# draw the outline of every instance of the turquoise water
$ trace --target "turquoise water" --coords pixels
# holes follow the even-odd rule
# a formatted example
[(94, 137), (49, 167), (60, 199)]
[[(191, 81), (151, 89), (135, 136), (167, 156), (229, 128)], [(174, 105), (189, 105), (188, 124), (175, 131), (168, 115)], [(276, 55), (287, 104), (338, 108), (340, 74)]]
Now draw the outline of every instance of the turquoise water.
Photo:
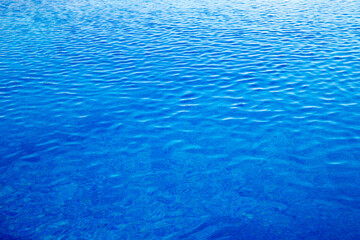
[(0, 239), (190, 239), (285, 239), (360, 240), (360, 2), (355, 0), (207, 0), (148, 1), (84, 0), (7, 0), (0, 3)]

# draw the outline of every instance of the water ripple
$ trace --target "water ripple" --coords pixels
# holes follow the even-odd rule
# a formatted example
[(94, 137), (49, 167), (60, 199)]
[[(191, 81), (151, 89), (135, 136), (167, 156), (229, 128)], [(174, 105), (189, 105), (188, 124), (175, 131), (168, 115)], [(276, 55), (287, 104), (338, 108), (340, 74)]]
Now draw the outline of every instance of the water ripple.
[(358, 225), (360, 201), (360, 163), (360, 96), (359, 92), (360, 62), (360, 4), (354, 0), (285, 1), (281, 0), (256, 1), (197, 1), (183, 0), (175, 1), (53, 0), (9, 0), (0, 3), (0, 186), (0, 239), (226, 239), (328, 239), (332, 238), (355, 239), (360, 236)]

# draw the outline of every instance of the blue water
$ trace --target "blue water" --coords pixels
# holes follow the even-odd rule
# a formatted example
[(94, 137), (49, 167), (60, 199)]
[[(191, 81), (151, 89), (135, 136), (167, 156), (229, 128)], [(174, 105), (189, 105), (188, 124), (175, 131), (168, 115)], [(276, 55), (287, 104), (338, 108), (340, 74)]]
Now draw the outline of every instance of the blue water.
[(256, 240), (260, 239), (355, 240), (360, 238), (360, 0), (153, 0), (3, 0), (0, 6), (0, 239), (36, 240), (51, 239), (170, 239), (237, 239)]

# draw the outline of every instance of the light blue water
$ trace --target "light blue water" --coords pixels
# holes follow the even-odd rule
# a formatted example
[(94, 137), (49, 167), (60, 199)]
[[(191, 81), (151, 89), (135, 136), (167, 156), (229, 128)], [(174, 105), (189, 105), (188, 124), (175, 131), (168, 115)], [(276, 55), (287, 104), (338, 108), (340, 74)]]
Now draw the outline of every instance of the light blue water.
[(0, 239), (209, 239), (323, 239), (360, 240), (360, 2), (356, 0), (150, 0), (5, 0), (0, 3)]

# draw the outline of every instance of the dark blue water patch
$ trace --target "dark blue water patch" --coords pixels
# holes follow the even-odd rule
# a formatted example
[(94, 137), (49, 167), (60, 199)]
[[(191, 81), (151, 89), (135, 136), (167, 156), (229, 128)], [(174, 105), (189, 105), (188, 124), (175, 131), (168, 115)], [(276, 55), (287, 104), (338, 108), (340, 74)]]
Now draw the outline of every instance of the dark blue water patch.
[(280, 0), (260, 1), (155, 1), (137, 0), (132, 2), (87, 0), (63, 1), (17, 1), (0, 2), (0, 209), (0, 239), (358, 239), (360, 235), (358, 224), (360, 201), (359, 177), (360, 129), (358, 121), (360, 114), (359, 78), (360, 74), (360, 7), (358, 1), (284, 1)]

